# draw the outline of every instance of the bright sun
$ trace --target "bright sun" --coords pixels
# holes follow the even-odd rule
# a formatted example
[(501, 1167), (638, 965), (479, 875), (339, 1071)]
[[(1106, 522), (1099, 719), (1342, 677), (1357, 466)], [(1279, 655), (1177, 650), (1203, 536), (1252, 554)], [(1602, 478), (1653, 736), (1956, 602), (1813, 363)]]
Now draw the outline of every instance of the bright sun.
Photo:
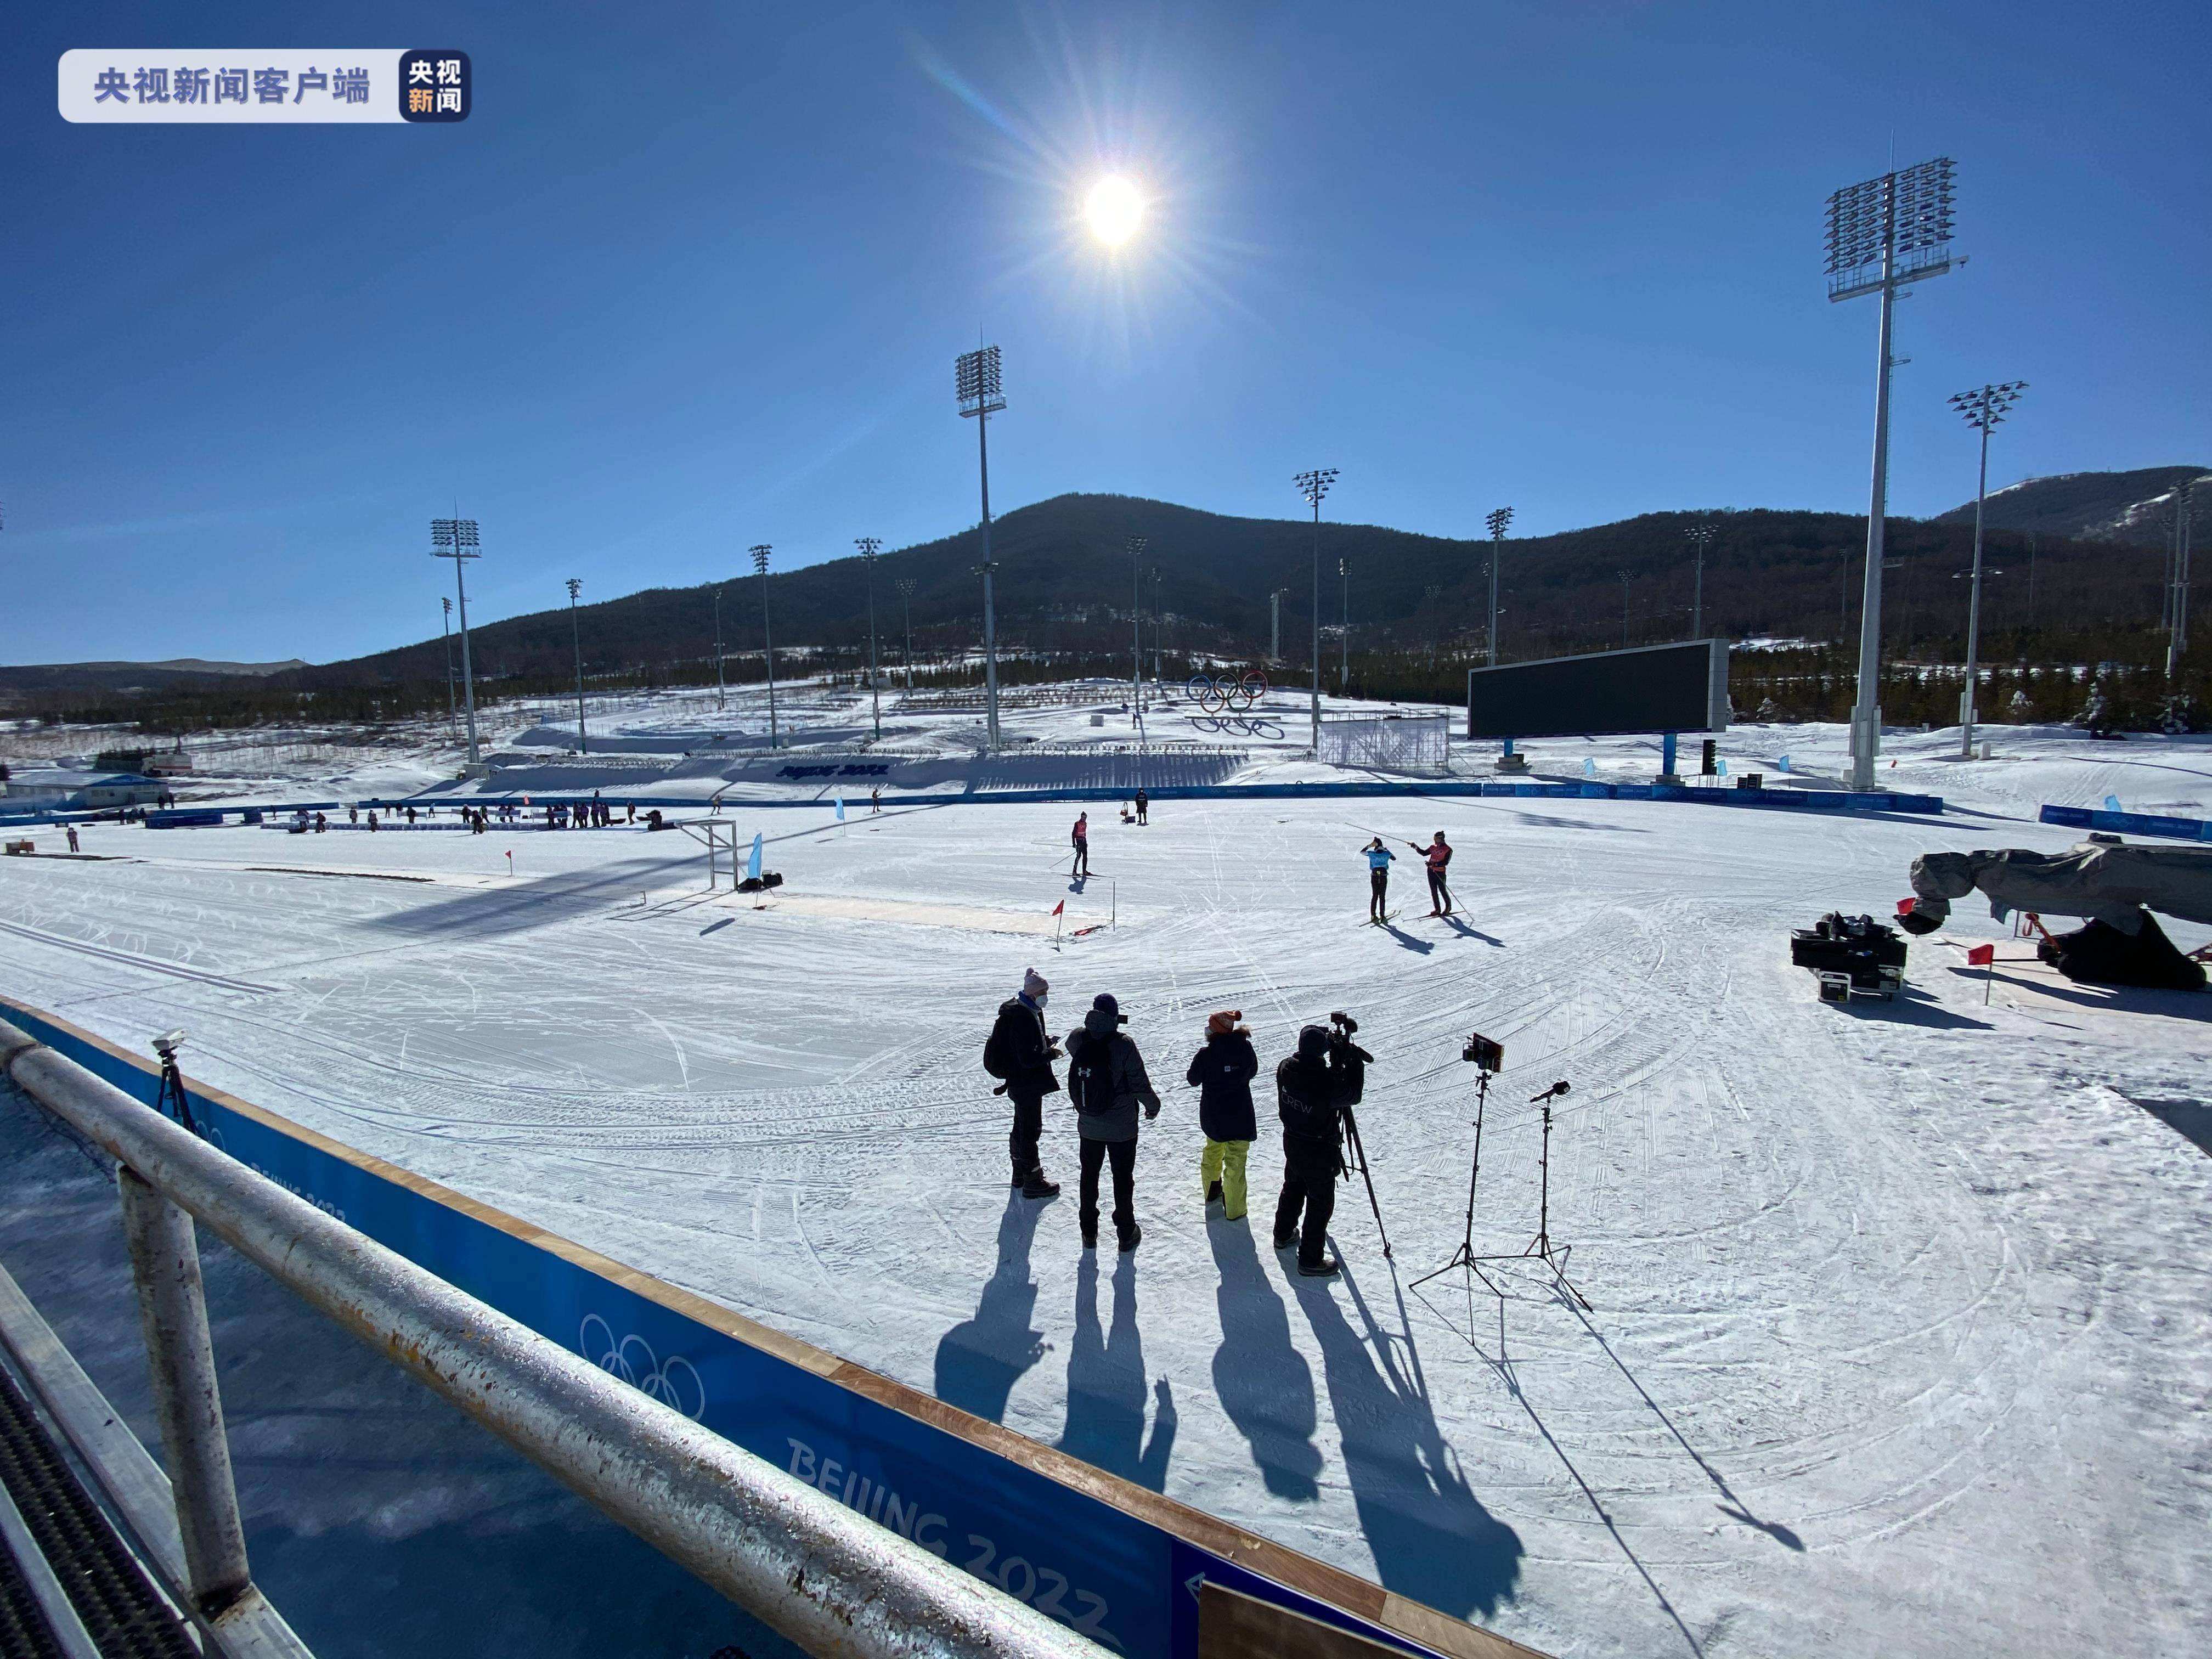
[(1103, 242), (1115, 246), (1125, 241), (1139, 227), (1144, 205), (1134, 184), (1121, 175), (1108, 175), (1093, 186), (1085, 202), (1085, 213), (1092, 232)]

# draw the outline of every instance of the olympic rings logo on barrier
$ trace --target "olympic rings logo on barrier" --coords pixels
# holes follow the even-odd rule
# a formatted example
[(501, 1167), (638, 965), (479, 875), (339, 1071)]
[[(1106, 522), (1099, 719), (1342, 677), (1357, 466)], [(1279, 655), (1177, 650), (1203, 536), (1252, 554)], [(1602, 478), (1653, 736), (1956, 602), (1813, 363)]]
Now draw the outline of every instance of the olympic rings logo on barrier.
[(1254, 669), (1239, 677), (1230, 675), (1213, 677), (1202, 674), (1194, 675), (1186, 686), (1188, 695), (1206, 712), (1242, 713), (1264, 699), (1269, 687), (1264, 672)]
[[(696, 1421), (702, 1419), (706, 1402), (703, 1383), (694, 1366), (679, 1354), (659, 1360), (646, 1340), (633, 1334), (617, 1340), (608, 1322), (598, 1314), (586, 1316), (579, 1329), (579, 1352), (599, 1368)], [(590, 1333), (596, 1325), (601, 1335), (595, 1340)]]

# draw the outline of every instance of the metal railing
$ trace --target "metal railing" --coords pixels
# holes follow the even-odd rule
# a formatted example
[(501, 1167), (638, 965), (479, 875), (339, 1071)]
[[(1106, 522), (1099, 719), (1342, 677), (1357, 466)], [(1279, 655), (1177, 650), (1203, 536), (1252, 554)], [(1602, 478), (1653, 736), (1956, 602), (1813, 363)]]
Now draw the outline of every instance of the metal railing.
[[(697, 1424), (323, 1212), (6, 1022), (0, 1020), (0, 1067), (33, 1098), (118, 1161), (122, 1202), (174, 1501), (190, 1609), (229, 1659), (305, 1654), (252, 1583), (230, 1471), (193, 1233), (195, 1218), (325, 1316), (455, 1405), (640, 1537), (809, 1653), (880, 1659), (1103, 1659), (1107, 1650)], [(252, 1642), (222, 1643), (219, 1627), (240, 1607), (267, 1613)]]

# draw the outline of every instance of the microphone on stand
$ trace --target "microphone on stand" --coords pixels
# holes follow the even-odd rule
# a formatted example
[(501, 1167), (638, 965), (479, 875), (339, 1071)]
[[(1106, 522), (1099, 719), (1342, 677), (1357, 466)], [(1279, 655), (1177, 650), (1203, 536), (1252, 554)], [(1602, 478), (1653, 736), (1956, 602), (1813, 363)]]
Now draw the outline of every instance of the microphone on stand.
[(1536, 1103), (1570, 1093), (1571, 1085), (1569, 1082), (1564, 1080), (1554, 1083), (1551, 1087), (1534, 1097), (1531, 1097), (1528, 1103)]

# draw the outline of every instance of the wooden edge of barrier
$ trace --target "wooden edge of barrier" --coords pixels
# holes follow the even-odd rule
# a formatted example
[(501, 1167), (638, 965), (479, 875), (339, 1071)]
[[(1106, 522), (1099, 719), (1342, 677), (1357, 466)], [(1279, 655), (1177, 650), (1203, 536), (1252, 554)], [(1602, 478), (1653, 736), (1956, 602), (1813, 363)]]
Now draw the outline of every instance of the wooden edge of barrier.
[[(1453, 1659), (1548, 1659), (1538, 1650), (1391, 1591), (1373, 1582), (1104, 1471), (997, 1423), (980, 1418), (896, 1380), (767, 1327), (736, 1311), (428, 1178), (205, 1084), (190, 1083), (194, 1093), (267, 1128), (486, 1224), (705, 1326), (1133, 1516), (1269, 1580), (1385, 1628)], [(40, 1021), (149, 1075), (159, 1077), (156, 1064), (70, 1022), (0, 993), (0, 1012), (12, 1009)]]

